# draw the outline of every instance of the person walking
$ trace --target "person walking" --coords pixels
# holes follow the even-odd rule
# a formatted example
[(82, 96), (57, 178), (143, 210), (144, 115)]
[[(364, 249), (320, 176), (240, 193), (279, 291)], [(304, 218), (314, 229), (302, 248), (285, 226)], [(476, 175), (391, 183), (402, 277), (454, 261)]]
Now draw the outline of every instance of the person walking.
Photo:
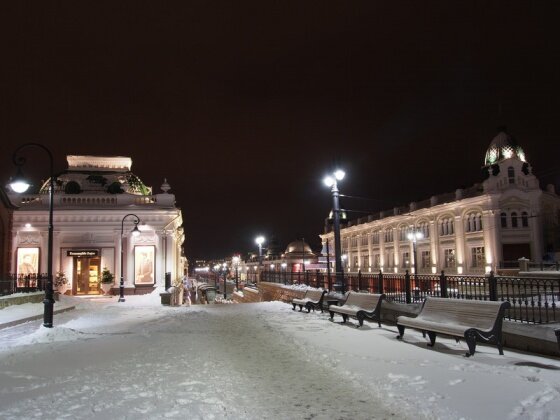
[(186, 273), (183, 277), (183, 291), (184, 289), (183, 298), (183, 303), (187, 305), (187, 306), (191, 306), (192, 302), (191, 301), (191, 297), (192, 283), (190, 279)]

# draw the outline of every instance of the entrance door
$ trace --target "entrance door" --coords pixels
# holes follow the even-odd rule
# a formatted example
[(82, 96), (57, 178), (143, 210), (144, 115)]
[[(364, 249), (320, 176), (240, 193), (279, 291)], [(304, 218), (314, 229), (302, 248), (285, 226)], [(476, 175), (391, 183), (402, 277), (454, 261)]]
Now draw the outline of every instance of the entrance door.
[(99, 294), (99, 287), (100, 261), (100, 257), (87, 258), (85, 257), (74, 257), (74, 274), (73, 278), (75, 278), (73, 294)]

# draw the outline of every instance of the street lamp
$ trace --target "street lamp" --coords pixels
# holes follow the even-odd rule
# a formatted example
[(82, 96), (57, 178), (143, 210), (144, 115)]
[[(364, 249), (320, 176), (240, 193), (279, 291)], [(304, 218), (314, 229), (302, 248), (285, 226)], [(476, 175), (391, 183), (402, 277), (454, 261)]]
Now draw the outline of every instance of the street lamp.
[(55, 180), (54, 167), (54, 161), (53, 156), (49, 149), (43, 145), (38, 143), (27, 143), (18, 147), (13, 153), (12, 160), (17, 168), (16, 176), (11, 180), (10, 185), (11, 189), (17, 193), (23, 193), (29, 188), (30, 184), (24, 179), (21, 168), (25, 164), (26, 160), (24, 156), (18, 156), (19, 151), (27, 147), (36, 147), (40, 148), (46, 152), (49, 158), (49, 172), (50, 176), (49, 185), (49, 214), (47, 256), (47, 281), (45, 289), (45, 296), (43, 301), (44, 305), (44, 319), (43, 326), (49, 328), (53, 328), (53, 313), (54, 303), (53, 280), (52, 271), (53, 237), (53, 215), (54, 193)]
[(262, 236), (258, 236), (255, 240), (259, 248), (259, 265), (263, 264), (262, 263), (262, 245), (265, 241), (265, 238)]
[(235, 269), (235, 287), (237, 291), (238, 289), (238, 266), (240, 261), (240, 257), (238, 256), (234, 256), (232, 259), (233, 264)]
[[(259, 250), (259, 270), (262, 263), (262, 245), (265, 241), (265, 238), (261, 235), (256, 238), (255, 241), (257, 243)], [(257, 283), (256, 280), (255, 278), (255, 283)], [(259, 272), (260, 274), (260, 271)]]
[(121, 243), (120, 266), (120, 276), (119, 293), (119, 297), (118, 302), (125, 302), (124, 293), (124, 223), (126, 218), (130, 216), (134, 217), (133, 224), (134, 222), (134, 228), (131, 232), (133, 236), (137, 236), (141, 233), (138, 228), (138, 223), (141, 221), (137, 215), (131, 213), (124, 216), (121, 223)]
[(335, 247), (335, 261), (336, 281), (340, 286), (342, 293), (345, 293), (344, 276), (342, 270), (341, 253), (340, 230), (340, 216), (339, 193), (337, 182), (342, 180), (345, 176), (345, 172), (341, 170), (336, 170), (332, 175), (326, 176), (323, 180), (326, 186), (331, 188), (333, 199), (333, 216), (334, 220), (333, 224)]
[(281, 266), (283, 273), (284, 280), (284, 284), (286, 284), (286, 271), (287, 263), (282, 261)]
[(411, 242), (412, 240), (413, 248), (413, 264), (415, 279), (416, 281), (417, 271), (417, 255), (416, 246), (417, 240), (424, 238), (422, 232), (414, 230), (415, 231), (407, 233), (407, 237)]

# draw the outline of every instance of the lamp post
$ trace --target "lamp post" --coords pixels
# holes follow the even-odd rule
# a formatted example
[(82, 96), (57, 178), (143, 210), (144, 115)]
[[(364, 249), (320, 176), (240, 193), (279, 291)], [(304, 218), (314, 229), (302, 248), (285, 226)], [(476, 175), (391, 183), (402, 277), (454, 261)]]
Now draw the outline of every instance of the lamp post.
[(262, 236), (258, 236), (255, 240), (256, 244), (257, 243), (259, 251), (259, 265), (263, 264), (262, 263), (262, 244), (265, 242), (265, 238)]
[(213, 268), (214, 274), (213, 279), (214, 277), (214, 286), (217, 291), (218, 289), (218, 287), (219, 273), (221, 265), (219, 264), (215, 264)]
[(140, 232), (138, 228), (138, 223), (141, 221), (137, 215), (131, 213), (124, 216), (121, 223), (121, 242), (120, 265), (120, 274), (119, 293), (119, 297), (118, 302), (125, 302), (124, 293), (124, 224), (125, 220), (130, 216), (134, 217), (133, 224), (134, 222), (134, 228), (132, 231), (132, 235), (135, 236), (139, 235)]
[(283, 262), (281, 263), (282, 273), (283, 271), (284, 284), (286, 284), (286, 271), (287, 263)]
[(232, 259), (233, 265), (234, 263), (235, 273), (235, 286), (236, 290), (240, 290), (238, 288), (238, 267), (240, 259), (240, 257), (238, 256), (234, 256)]
[(407, 238), (412, 242), (413, 246), (413, 260), (414, 274), (415, 286), (418, 287), (417, 276), (417, 251), (416, 244), (418, 239), (422, 239), (424, 237), (423, 236), (422, 232), (418, 231), (415, 228), (413, 231), (408, 233)]
[(331, 188), (333, 200), (333, 222), (335, 249), (335, 261), (336, 281), (340, 286), (342, 293), (345, 293), (344, 275), (342, 271), (341, 252), (340, 229), (340, 216), (339, 193), (337, 182), (342, 180), (345, 176), (345, 172), (341, 170), (336, 170), (333, 174), (325, 177), (324, 182), (326, 186)]
[(40, 148), (46, 152), (49, 158), (49, 172), (50, 176), (49, 185), (49, 211), (48, 234), (47, 257), (47, 281), (45, 289), (45, 296), (43, 301), (44, 305), (44, 319), (43, 326), (49, 328), (53, 328), (53, 318), (54, 298), (53, 285), (52, 266), (53, 244), (53, 215), (54, 193), (55, 180), (53, 155), (49, 149), (43, 145), (38, 143), (27, 143), (18, 147), (13, 153), (12, 160), (17, 168), (16, 176), (11, 180), (10, 185), (11, 189), (17, 193), (23, 193), (29, 188), (30, 184), (24, 179), (21, 168), (25, 164), (26, 160), (23, 156), (17, 156), (22, 149), (29, 147), (36, 147)]
[[(265, 241), (265, 238), (262, 236), (258, 236), (255, 240), (256, 244), (257, 243), (259, 251), (259, 264), (258, 262), (259, 268), (259, 273), (260, 275), (260, 270), (262, 263), (262, 245)], [(255, 278), (255, 283), (257, 283), (256, 280)]]
[(222, 266), (223, 266), (224, 287), (223, 295), (225, 301), (227, 298), (227, 287), (226, 283), (227, 275), (227, 263), (224, 262)]

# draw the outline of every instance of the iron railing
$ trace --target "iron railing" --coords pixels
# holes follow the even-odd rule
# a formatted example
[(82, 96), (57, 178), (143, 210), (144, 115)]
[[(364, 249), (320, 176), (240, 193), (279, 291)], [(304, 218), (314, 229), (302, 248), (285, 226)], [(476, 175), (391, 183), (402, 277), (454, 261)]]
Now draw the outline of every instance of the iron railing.
[(36, 274), (18, 275), (12, 274), (5, 278), (0, 280), (0, 295), (3, 296), (18, 293), (26, 293), (45, 290), (47, 281), (47, 274)]
[[(440, 297), (452, 299), (464, 299), (498, 301), (509, 301), (512, 307), (505, 312), (506, 319), (530, 323), (550, 323), (560, 321), (558, 302), (560, 298), (560, 278), (538, 278), (495, 276), (492, 272), (488, 275), (475, 276), (457, 275), (446, 275), (442, 270), (441, 274), (425, 275), (397, 274), (343, 273), (344, 291), (361, 291), (371, 293), (385, 293), (388, 300), (399, 303), (408, 303), (421, 302), (428, 296)], [(295, 272), (261, 271), (259, 280), (289, 285), (294, 284), (303, 284), (332, 291), (341, 291), (341, 285), (336, 283), (337, 276), (333, 273), (329, 274), (317, 271)]]

